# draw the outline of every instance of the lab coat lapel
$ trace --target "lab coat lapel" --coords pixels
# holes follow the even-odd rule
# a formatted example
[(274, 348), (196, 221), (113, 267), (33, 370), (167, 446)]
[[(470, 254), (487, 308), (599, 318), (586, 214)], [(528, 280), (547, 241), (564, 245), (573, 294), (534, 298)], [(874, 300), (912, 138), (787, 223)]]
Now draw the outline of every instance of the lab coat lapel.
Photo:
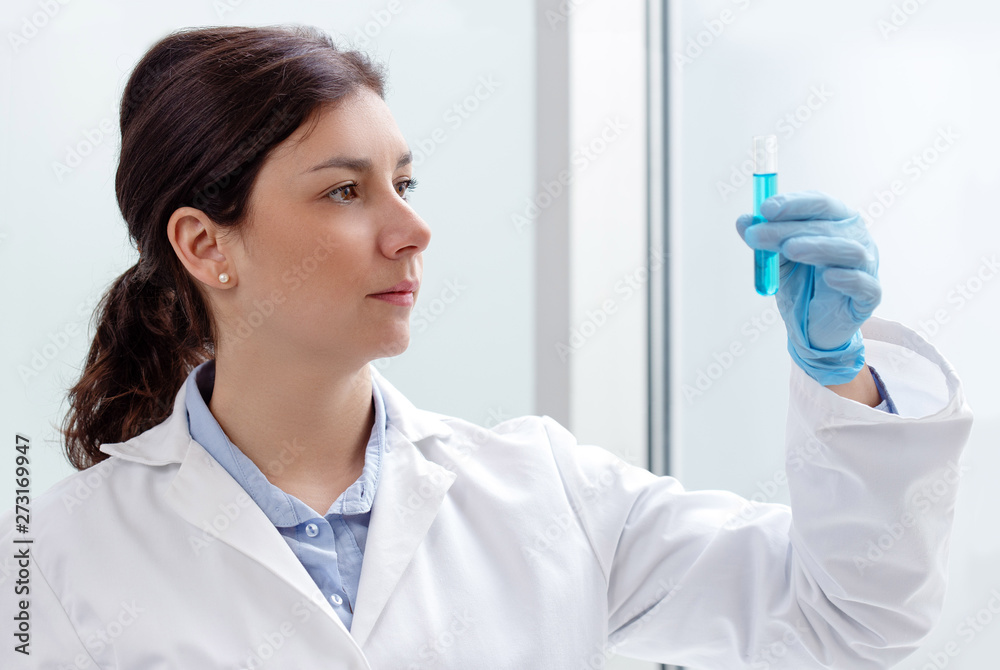
[(413, 442), (432, 436), (446, 436), (451, 434), (451, 428), (430, 413), (418, 410), (373, 368), (373, 375), (382, 393), (389, 419), (383, 465), (373, 504), (358, 591), (358, 602), (354, 612), (351, 633), (359, 645), (363, 647), (394, 591), (401, 577), (430, 528), (457, 474), (427, 459)]
[(319, 610), (347, 635), (347, 630), (304, 567), (264, 513), (220, 464), (196, 441), (190, 440), (188, 450), (178, 472), (166, 492), (165, 496), (181, 517), (198, 529), (191, 541), (208, 544), (216, 540), (223, 542), (272, 571), (300, 593), (318, 606)]
[(185, 521), (192, 525), (190, 550), (203, 550), (214, 541), (221, 541), (266, 567), (315, 604), (332, 625), (340, 628), (348, 644), (353, 644), (347, 630), (301, 563), (264, 513), (220, 464), (198, 443), (191, 438), (188, 426), (185, 401), (186, 383), (176, 394), (172, 414), (158, 425), (123, 443), (110, 443), (100, 446), (101, 451), (128, 460), (154, 466), (181, 463), (165, 494), (167, 501)]
[(359, 584), (357, 606), (354, 613), (351, 634), (362, 648), (402, 575), (428, 531), (456, 475), (442, 466), (425, 459), (416, 446), (390, 425), (387, 435), (386, 454), (372, 508), (367, 541)]

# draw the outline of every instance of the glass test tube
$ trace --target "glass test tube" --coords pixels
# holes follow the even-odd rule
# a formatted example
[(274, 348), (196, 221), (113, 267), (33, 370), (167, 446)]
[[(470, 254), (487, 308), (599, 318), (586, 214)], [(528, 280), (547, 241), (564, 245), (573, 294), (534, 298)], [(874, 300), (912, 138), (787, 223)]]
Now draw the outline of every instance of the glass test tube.
[[(754, 161), (753, 182), (754, 197), (753, 208), (753, 224), (765, 221), (759, 212), (762, 202), (776, 193), (777, 187), (776, 155), (777, 141), (776, 135), (754, 136), (752, 144)], [(779, 253), (754, 249), (755, 259), (755, 288), (758, 294), (767, 296), (777, 293), (779, 286)]]

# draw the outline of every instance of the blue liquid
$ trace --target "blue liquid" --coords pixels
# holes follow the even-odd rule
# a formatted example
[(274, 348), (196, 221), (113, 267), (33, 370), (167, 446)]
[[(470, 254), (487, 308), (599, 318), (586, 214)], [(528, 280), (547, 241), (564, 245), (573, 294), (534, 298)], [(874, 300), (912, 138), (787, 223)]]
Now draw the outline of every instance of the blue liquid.
[[(755, 288), (758, 294), (766, 296), (776, 294), (779, 288), (779, 255), (774, 252), (755, 250)], [(776, 193), (777, 187), (777, 173), (769, 174), (753, 174), (754, 199), (753, 220), (754, 224), (766, 221), (760, 214), (760, 206), (762, 202)]]

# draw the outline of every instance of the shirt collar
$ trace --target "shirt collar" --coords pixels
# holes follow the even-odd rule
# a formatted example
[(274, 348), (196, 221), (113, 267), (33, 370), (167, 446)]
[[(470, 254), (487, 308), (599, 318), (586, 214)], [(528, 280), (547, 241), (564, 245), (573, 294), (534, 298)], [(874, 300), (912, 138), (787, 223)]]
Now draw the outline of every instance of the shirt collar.
[[(241, 486), (277, 527), (295, 526), (319, 515), (358, 515), (370, 512), (378, 482), (384, 453), (386, 428), (388, 419), (381, 391), (373, 375), (372, 380), (372, 394), (375, 410), (375, 420), (365, 453), (365, 462), (361, 476), (342, 493), (328, 510), (311, 510), (306, 504), (270, 483), (260, 469), (227, 437), (208, 407), (215, 381), (215, 360), (209, 360), (194, 368), (186, 379), (185, 405), (191, 437), (205, 448)], [(294, 457), (297, 449), (294, 443), (285, 441), (275, 450), (274, 457), (265, 467), (270, 473), (284, 467), (283, 461)]]

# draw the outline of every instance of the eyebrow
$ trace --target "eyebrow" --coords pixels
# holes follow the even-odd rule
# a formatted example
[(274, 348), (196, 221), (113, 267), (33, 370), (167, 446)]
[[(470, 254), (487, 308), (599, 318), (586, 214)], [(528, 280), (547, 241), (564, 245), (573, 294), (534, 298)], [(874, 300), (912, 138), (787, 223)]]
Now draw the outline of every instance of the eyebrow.
[[(319, 170), (331, 168), (345, 168), (360, 172), (370, 172), (372, 169), (372, 162), (366, 158), (354, 158), (339, 156), (335, 156), (305, 171), (308, 173)], [(412, 151), (408, 151), (401, 155), (394, 169), (398, 169), (413, 162)]]

